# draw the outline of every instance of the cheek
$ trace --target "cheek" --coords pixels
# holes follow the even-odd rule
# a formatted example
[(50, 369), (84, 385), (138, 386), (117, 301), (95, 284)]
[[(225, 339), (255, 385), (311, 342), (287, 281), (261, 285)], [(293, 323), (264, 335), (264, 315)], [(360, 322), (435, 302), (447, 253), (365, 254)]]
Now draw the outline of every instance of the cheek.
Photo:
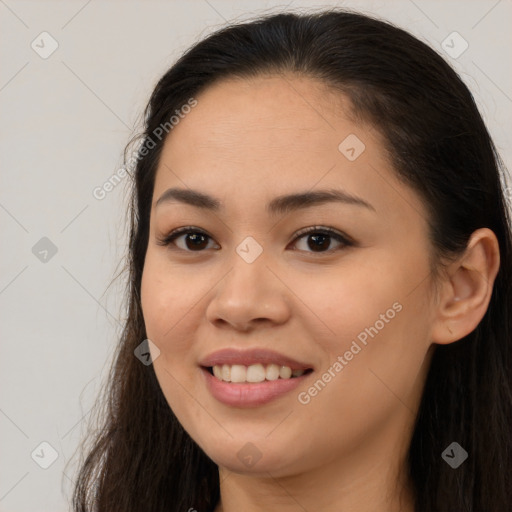
[[(338, 269), (330, 269), (322, 274), (317, 273), (312, 277), (293, 279), (294, 291), (307, 307), (305, 311), (314, 323), (318, 325), (318, 332), (329, 346), (328, 348), (338, 351), (349, 345), (352, 339), (378, 322), (379, 331), (397, 316), (397, 311), (404, 299), (405, 280), (402, 273), (398, 274), (396, 261), (387, 263), (383, 254), (375, 254), (374, 260), (380, 261), (378, 267), (372, 266), (370, 258), (355, 265), (340, 265)], [(384, 321), (380, 318), (384, 314)]]
[[(328, 279), (318, 281), (318, 274), (315, 278), (315, 283), (296, 280), (294, 289), (298, 296), (307, 298), (304, 302), (308, 306), (312, 336), (325, 354), (322, 364), (321, 373), (330, 371), (323, 380), (329, 381), (328, 388), (339, 388), (340, 396), (358, 397), (353, 404), (362, 403), (370, 397), (377, 398), (387, 388), (405, 390), (413, 386), (429, 344), (429, 326), (428, 279), (421, 283), (419, 267), (424, 263), (420, 258), (411, 262), (399, 261), (394, 257), (378, 254), (374, 260), (379, 262), (379, 266), (363, 263), (347, 272), (341, 269), (339, 277), (329, 274)], [(340, 363), (339, 356), (344, 359)]]
[(163, 393), (170, 407), (178, 417), (192, 423), (195, 409), (191, 396), (196, 396), (193, 385), (197, 376), (196, 357), (194, 351), (194, 325), (197, 321), (194, 317), (193, 307), (197, 302), (197, 296), (193, 294), (194, 283), (170, 271), (166, 263), (161, 261), (148, 250), (141, 283), (141, 302), (147, 337), (158, 346), (160, 353), (152, 365)]
[(158, 346), (164, 356), (169, 352), (178, 353), (186, 350), (189, 345), (189, 340), (185, 333), (193, 333), (193, 328), (187, 328), (187, 324), (190, 320), (197, 297), (194, 293), (194, 282), (180, 277), (176, 272), (170, 272), (166, 265), (148, 251), (141, 282), (141, 303), (147, 336)]
[[(317, 438), (318, 446), (325, 447), (322, 456), (329, 457), (329, 450), (348, 440), (354, 445), (375, 434), (389, 424), (399, 425), (410, 416), (421, 393), (422, 373), (426, 368), (424, 364), (425, 351), (420, 339), (414, 337), (425, 336), (418, 324), (414, 304), (407, 302), (389, 312), (387, 317), (388, 323), (383, 320), (377, 322), (372, 315), (360, 313), (358, 317), (339, 325), (339, 331), (344, 333), (338, 337), (323, 338), (324, 348), (329, 354), (327, 362), (319, 371), (316, 379), (303, 388), (297, 390), (298, 417), (307, 417), (308, 429)], [(380, 309), (385, 316), (387, 309)]]

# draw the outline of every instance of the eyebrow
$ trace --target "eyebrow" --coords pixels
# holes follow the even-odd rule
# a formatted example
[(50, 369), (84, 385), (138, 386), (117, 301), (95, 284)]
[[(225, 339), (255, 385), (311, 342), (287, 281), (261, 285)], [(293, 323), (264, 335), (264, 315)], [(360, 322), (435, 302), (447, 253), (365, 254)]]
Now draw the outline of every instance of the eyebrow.
[[(359, 197), (338, 189), (324, 189), (326, 190), (308, 191), (279, 196), (271, 200), (267, 206), (267, 212), (271, 215), (283, 215), (297, 210), (311, 207), (317, 205), (335, 202), (364, 207), (377, 213), (375, 209), (371, 204)], [(156, 208), (164, 203), (173, 202), (178, 202), (190, 205), (195, 207), (212, 211), (218, 211), (222, 209), (221, 201), (207, 194), (196, 190), (176, 188), (168, 188), (155, 203), (154, 208)]]

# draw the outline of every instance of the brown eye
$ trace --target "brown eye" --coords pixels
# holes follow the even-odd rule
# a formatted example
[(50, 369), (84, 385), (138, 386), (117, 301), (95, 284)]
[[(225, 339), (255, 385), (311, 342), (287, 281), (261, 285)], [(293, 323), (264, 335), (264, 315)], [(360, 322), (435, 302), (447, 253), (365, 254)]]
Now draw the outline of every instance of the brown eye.
[(208, 248), (208, 241), (212, 240), (210, 236), (201, 231), (189, 227), (185, 228), (182, 228), (173, 232), (163, 239), (158, 241), (159, 245), (168, 246), (172, 244), (176, 246), (179, 249), (190, 252), (200, 252), (204, 249)]
[(337, 232), (328, 228), (313, 227), (301, 232), (295, 240), (305, 239), (306, 243), (304, 244), (306, 248), (298, 249), (306, 252), (323, 253), (334, 251), (337, 248), (331, 248), (333, 239), (338, 245), (338, 249), (341, 247), (354, 245), (348, 238)]
[(185, 237), (184, 242), (187, 249), (194, 250), (198, 250), (206, 248), (207, 244), (207, 240), (208, 236), (204, 234), (198, 233), (188, 233), (184, 235), (181, 235)]
[(331, 244), (331, 236), (326, 234), (311, 234), (307, 235), (308, 247), (315, 252), (322, 251), (325, 249), (328, 249)]

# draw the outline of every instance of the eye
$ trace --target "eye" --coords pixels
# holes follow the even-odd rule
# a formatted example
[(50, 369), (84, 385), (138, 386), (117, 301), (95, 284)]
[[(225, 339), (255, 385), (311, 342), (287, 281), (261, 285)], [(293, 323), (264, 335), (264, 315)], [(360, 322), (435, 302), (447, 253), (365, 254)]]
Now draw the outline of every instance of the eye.
[[(312, 250), (302, 249), (298, 250), (306, 252), (323, 253), (331, 252), (337, 249), (329, 248), (334, 240), (343, 247), (353, 246), (354, 242), (347, 236), (330, 228), (318, 226), (314, 226), (300, 231), (294, 238), (294, 242), (306, 239), (306, 247)], [(175, 245), (178, 249), (189, 252), (202, 252), (202, 250), (208, 248), (208, 240), (213, 241), (211, 237), (203, 231), (192, 226), (187, 226), (174, 231), (162, 239), (158, 240), (158, 245), (166, 246)], [(180, 243), (175, 243), (181, 239)]]
[[(202, 249), (207, 248), (207, 239), (213, 240), (209, 235), (198, 229), (191, 226), (180, 228), (172, 232), (164, 238), (156, 242), (160, 245), (165, 246), (172, 244), (176, 245), (179, 249), (190, 252), (201, 252)], [(183, 237), (182, 244), (173, 243)]]
[(306, 242), (305, 246), (315, 253), (322, 253), (331, 252), (337, 249), (323, 250), (330, 246), (333, 239), (343, 247), (348, 247), (355, 244), (346, 236), (341, 233), (330, 228), (318, 226), (313, 226), (315, 227), (306, 228), (297, 233), (295, 240), (300, 240), (304, 238)]

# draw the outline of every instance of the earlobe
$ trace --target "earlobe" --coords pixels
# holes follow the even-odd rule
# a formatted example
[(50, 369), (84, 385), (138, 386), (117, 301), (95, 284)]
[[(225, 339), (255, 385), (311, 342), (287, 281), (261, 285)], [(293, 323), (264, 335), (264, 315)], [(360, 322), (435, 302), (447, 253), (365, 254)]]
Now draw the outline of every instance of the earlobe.
[(492, 293), (494, 282), (500, 266), (499, 245), (494, 232), (487, 228), (480, 228), (471, 235), (464, 254), (449, 266), (443, 279), (441, 294), (437, 307), (431, 338), (433, 343), (446, 344), (454, 342), (471, 333), (478, 325), (486, 313)]

